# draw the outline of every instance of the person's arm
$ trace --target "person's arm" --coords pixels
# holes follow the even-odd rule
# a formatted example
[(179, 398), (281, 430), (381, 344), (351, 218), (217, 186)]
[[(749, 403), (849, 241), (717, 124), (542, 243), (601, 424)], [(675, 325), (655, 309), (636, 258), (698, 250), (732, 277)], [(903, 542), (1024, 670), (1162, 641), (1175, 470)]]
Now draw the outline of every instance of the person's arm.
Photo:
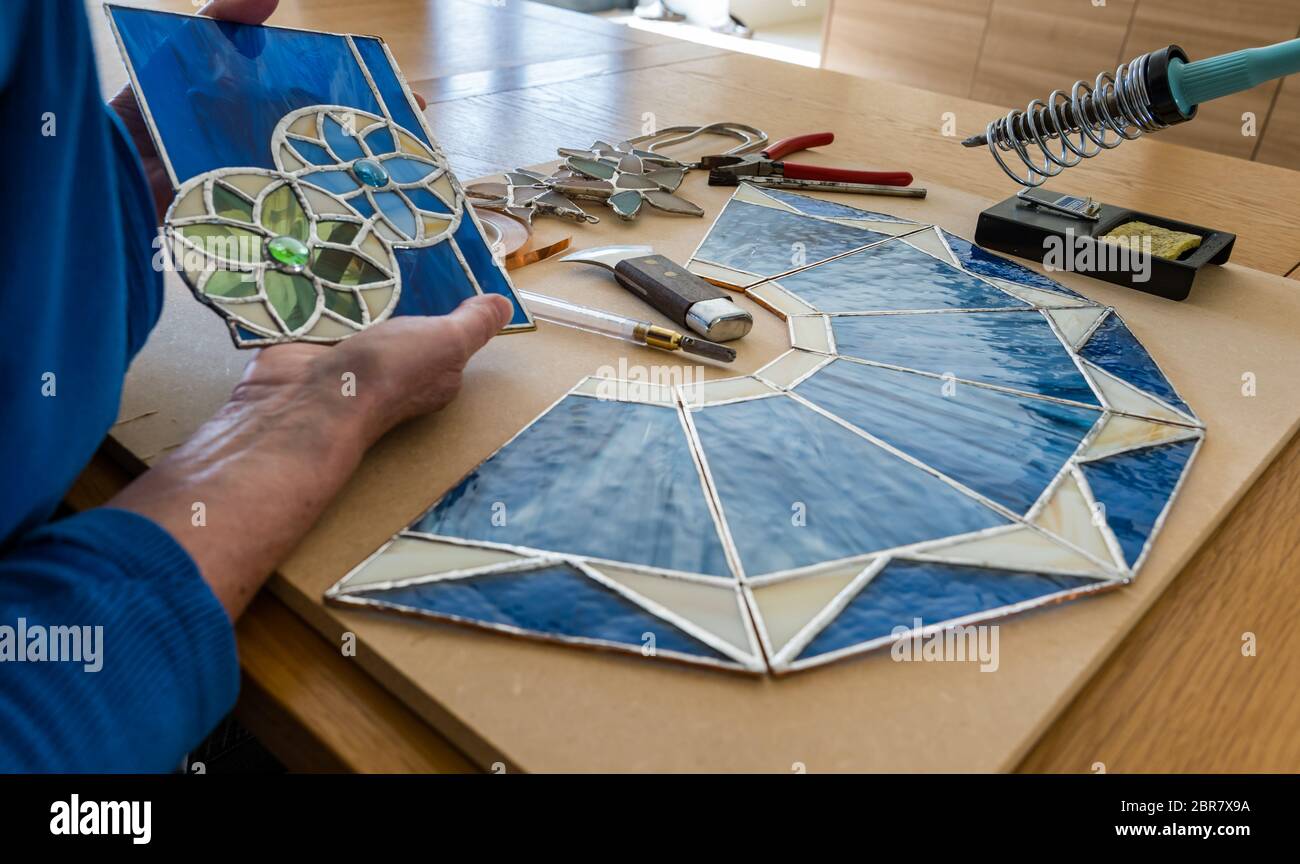
[(232, 619), (238, 616), (272, 568), (296, 545), (351, 474), (368, 446), (400, 420), (438, 409), (455, 395), (467, 360), (511, 319), (512, 306), (503, 296), (485, 295), (468, 300), (450, 315), (436, 318), (404, 317), (382, 323), (332, 348), (296, 343), (264, 349), (249, 366), (230, 401), (188, 441), (116, 496), (108, 505), (140, 513), (167, 530), (187, 550)]

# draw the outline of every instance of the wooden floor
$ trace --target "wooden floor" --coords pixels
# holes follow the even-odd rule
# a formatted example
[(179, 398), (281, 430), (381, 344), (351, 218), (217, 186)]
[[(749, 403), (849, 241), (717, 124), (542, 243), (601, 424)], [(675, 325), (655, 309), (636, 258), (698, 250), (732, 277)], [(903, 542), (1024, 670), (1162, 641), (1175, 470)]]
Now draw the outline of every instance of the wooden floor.
[[(385, 36), (415, 89), (428, 98), (430, 123), (462, 179), (551, 160), (557, 147), (635, 134), (644, 126), (744, 118), (751, 100), (777, 100), (824, 108), (825, 124), (882, 167), (906, 167), (925, 180), (1000, 199), (1013, 191), (985, 153), (968, 153), (935, 132), (953, 113), (959, 137), (982, 128), (999, 108), (888, 84), (876, 84), (677, 42), (552, 8), (513, 0), (283, 0), (273, 23)], [(1107, 771), (1300, 771), (1300, 593), (1296, 589), (1300, 535), (1300, 440), (1294, 440), (1234, 513), (1023, 762), (1022, 770), (1088, 772), (1103, 762)], [(238, 627), (245, 680), (239, 716), (287, 765), (301, 769), (470, 770), (470, 762), (266, 593)], [(1137, 141), (1071, 174), (1071, 183), (1097, 197), (1238, 232), (1235, 262), (1278, 274), (1291, 273), (1300, 261), (1300, 175), (1278, 168)], [(101, 456), (70, 498), (78, 507), (99, 503), (128, 476)], [(116, 87), (125, 77), (97, 10), (91, 15), (105, 83)], [(191, 12), (189, 0), (132, 3)], [(1243, 634), (1256, 634), (1256, 656), (1243, 656)], [(773, 129), (774, 136), (818, 130)]]

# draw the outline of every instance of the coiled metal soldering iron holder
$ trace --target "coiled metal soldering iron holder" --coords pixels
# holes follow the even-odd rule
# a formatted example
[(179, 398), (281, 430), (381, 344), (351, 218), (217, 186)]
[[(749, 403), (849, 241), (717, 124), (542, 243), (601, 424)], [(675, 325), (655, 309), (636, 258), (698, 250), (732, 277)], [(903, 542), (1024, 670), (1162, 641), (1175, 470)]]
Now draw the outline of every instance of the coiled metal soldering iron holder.
[(1116, 269), (1080, 269), (1068, 266), (1063, 269), (1173, 300), (1185, 300), (1189, 294), (1195, 276), (1205, 264), (1226, 264), (1236, 238), (1233, 234), (1108, 204), (1098, 204), (1093, 219), (1034, 204), (1043, 201), (1065, 210), (1083, 210), (1084, 200), (1037, 187), (985, 209), (978, 218), (975, 240), (979, 246), (1047, 264), (1071, 243), (1071, 251), (1063, 263), (1080, 262), (1087, 247), (1087, 263), (1092, 264), (1123, 259), (1109, 242), (1097, 239), (1124, 223), (1138, 221), (1164, 228), (1198, 235), (1202, 238), (1199, 246), (1175, 260), (1149, 255), (1141, 268), (1127, 266)]

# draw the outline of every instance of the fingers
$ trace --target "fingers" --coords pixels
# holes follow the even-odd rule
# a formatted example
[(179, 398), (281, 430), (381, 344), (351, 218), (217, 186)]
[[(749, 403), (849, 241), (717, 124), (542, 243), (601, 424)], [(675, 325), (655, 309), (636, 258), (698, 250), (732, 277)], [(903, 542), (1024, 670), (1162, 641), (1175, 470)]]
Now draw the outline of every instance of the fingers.
[(447, 324), (455, 326), (461, 332), (464, 355), (467, 358), (479, 350), (510, 321), (514, 313), (513, 304), (503, 296), (494, 294), (486, 294), (471, 298), (461, 303), (446, 319)]
[(427, 107), (427, 102), (425, 98), (421, 94), (417, 92), (413, 92), (412, 94), (421, 110), (425, 110)]
[(212, 0), (200, 10), (200, 14), (220, 20), (248, 24), (261, 24), (275, 11), (279, 0)]

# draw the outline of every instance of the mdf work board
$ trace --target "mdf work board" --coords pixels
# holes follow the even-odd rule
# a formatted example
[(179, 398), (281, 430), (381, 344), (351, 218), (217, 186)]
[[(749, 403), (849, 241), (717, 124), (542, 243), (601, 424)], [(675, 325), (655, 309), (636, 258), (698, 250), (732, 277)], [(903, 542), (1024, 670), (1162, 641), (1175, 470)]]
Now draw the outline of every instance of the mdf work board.
[[(362, 469), (270, 584), (273, 592), (335, 645), (344, 631), (357, 634), (360, 665), (483, 766), (499, 760), (520, 770), (789, 770), (797, 762), (811, 770), (1001, 770), (1014, 765), (1289, 438), (1300, 422), (1300, 385), (1291, 372), (1300, 366), (1300, 297), (1288, 280), (1231, 265), (1205, 272), (1188, 302), (1177, 304), (1067, 274), (1061, 281), (1092, 299), (1116, 307), (1208, 426), (1207, 440), (1136, 583), (1107, 595), (1002, 621), (1000, 671), (981, 674), (977, 664), (893, 663), (886, 652), (782, 679), (744, 677), (324, 606), (322, 592), (578, 380), (606, 365), (662, 366), (676, 357), (546, 325), (534, 334), (496, 340), (471, 363), (463, 395), (443, 413), (396, 429), (368, 455)], [(177, 444), (218, 405), (246, 361), (179, 286), (171, 286), (163, 321), (131, 372), (116, 441), (147, 463)], [(702, 221), (646, 215), (630, 225), (609, 219), (576, 231), (575, 246), (647, 241), (672, 258), (687, 259), (731, 191), (709, 187), (697, 171), (681, 191), (709, 211)], [(601, 275), (551, 260), (515, 272), (519, 286), (646, 318), (653, 314)], [(927, 201), (872, 201), (867, 205), (969, 236), (984, 200), (928, 183)], [(773, 316), (741, 299), (757, 318), (734, 367), (709, 370), (709, 378), (753, 371), (785, 349), (784, 329)], [(1243, 397), (1241, 375), (1252, 372), (1263, 396)]]

